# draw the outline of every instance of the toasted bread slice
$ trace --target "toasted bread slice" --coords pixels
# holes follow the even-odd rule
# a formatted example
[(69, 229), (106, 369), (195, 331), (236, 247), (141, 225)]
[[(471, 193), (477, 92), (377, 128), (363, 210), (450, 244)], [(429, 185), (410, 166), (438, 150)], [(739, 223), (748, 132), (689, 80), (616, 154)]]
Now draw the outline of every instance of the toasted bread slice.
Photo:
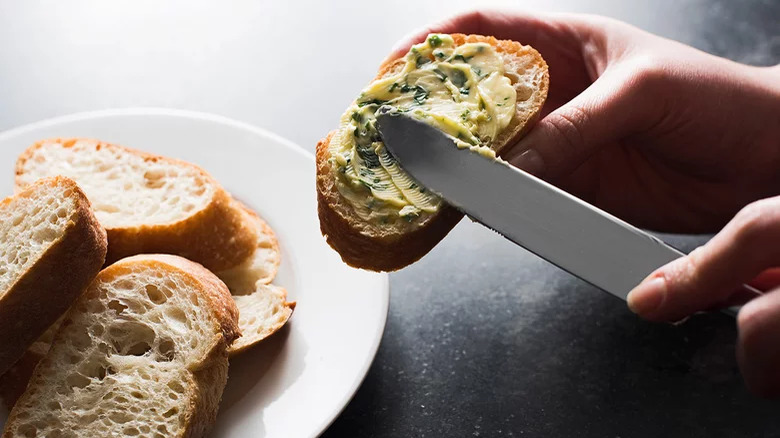
[(243, 336), (230, 346), (230, 355), (241, 352), (263, 340), (281, 328), (288, 321), (297, 303), (287, 301), (287, 292), (284, 288), (270, 284), (277, 272), (281, 258), (279, 246), (274, 232), (263, 219), (247, 207), (240, 205), (247, 217), (256, 227), (258, 231), (257, 247), (252, 257), (237, 267), (216, 273), (219, 278), (223, 280), (230, 290), (239, 310), (239, 327)]
[[(352, 204), (340, 193), (336, 184), (337, 170), (330, 161), (331, 155), (329, 148), (332, 141), (336, 141), (338, 131), (333, 131), (324, 139), (319, 142), (316, 148), (318, 212), (321, 230), (327, 241), (341, 256), (344, 262), (355, 267), (379, 271), (390, 271), (399, 269), (419, 259), (434, 247), (462, 218), (462, 213), (447, 205), (442, 205), (437, 212), (410, 222), (402, 221), (386, 224), (364, 220), (356, 212)], [(480, 42), (490, 44), (502, 58), (506, 74), (517, 94), (515, 113), (508, 125), (495, 137), (490, 146), (497, 154), (507, 146), (513, 144), (528, 131), (538, 117), (546, 98), (549, 82), (548, 67), (538, 52), (532, 48), (513, 41), (499, 40), (489, 36), (453, 34), (452, 38), (456, 47), (468, 43)], [(382, 64), (375, 81), (401, 72), (407, 62), (402, 58)]]
[(3, 341), (0, 345), (0, 373), (6, 372), (24, 353), (71, 305), (97, 274), (105, 259), (106, 249), (106, 234), (93, 214), (86, 196), (73, 180), (62, 177), (41, 179), (19, 193), (0, 202), (0, 331), (3, 335)]
[(135, 436), (202, 437), (213, 423), (227, 378), (229, 344), (239, 336), (237, 310), (225, 285), (215, 276), (201, 266), (180, 257), (168, 255), (140, 255), (124, 259), (104, 269), (68, 313), (47, 354), (37, 367), (25, 392), (11, 411), (3, 436)]
[(89, 139), (54, 139), (39, 142), (29, 148), (19, 157), (16, 167), (16, 186), (21, 189), (42, 176), (64, 175), (72, 178), (80, 185), (91, 201), (97, 217), (108, 233), (108, 263), (129, 255), (144, 253), (168, 253), (182, 256), (202, 264), (211, 270), (224, 270), (240, 264), (254, 252), (257, 237), (254, 227), (244, 221), (242, 212), (234, 208), (232, 198), (207, 172), (192, 164)]

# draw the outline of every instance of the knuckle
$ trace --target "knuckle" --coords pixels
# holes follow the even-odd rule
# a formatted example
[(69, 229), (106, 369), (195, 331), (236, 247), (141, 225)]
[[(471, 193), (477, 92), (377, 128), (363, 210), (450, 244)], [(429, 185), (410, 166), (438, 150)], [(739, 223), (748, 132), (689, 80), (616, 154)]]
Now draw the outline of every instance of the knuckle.
[(780, 228), (780, 219), (777, 214), (777, 208), (775, 200), (759, 200), (748, 205), (738, 212), (733, 221), (733, 225), (735, 228), (735, 239), (739, 242), (748, 244), (759, 243), (775, 234), (779, 234)]
[(703, 286), (703, 279), (701, 275), (701, 267), (703, 263), (703, 249), (699, 247), (686, 256), (680, 258), (668, 264), (665, 270), (665, 276), (670, 288), (684, 295), (690, 295), (698, 293)]
[(636, 92), (644, 94), (661, 90), (668, 83), (670, 76), (665, 63), (662, 59), (655, 55), (643, 55), (635, 58), (627, 67), (627, 72), (632, 87)]

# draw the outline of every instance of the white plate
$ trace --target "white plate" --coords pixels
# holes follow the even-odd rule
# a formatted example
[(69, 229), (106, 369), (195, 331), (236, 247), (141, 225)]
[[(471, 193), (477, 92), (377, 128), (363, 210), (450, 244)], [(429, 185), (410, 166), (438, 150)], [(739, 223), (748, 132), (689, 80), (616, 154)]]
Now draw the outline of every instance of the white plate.
[(290, 298), (299, 302), (292, 317), (285, 328), (262, 344), (231, 361), (228, 382), (219, 411), (217, 424), (211, 435), (217, 437), (316, 437), (336, 418), (358, 388), (374, 357), (385, 325), (389, 296), (387, 276), (352, 269), (343, 264), (335, 252), (328, 247), (320, 233), (317, 220), (313, 156), (301, 148), (271, 133), (218, 116), (171, 110), (130, 109), (79, 114), (36, 123), (0, 134), (0, 182), (0, 195), (12, 194), (13, 167), (18, 154), (37, 140), (53, 137), (91, 137), (195, 163), (206, 169), (232, 193), (260, 213), (278, 234), (283, 256), (276, 283), (288, 289)]

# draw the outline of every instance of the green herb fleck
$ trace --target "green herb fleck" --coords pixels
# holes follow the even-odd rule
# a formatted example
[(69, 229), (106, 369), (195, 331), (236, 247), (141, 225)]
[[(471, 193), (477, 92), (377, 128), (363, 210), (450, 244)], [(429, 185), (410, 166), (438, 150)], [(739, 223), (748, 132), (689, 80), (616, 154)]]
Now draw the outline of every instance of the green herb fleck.
[(380, 106), (386, 103), (387, 103), (387, 101), (379, 99), (374, 98), (366, 101), (361, 102), (357, 102), (359, 107), (363, 107), (369, 105), (376, 105)]
[(437, 35), (431, 35), (428, 39), (428, 43), (429, 43), (431, 47), (437, 47), (441, 45), (442, 43), (442, 39)]
[(416, 67), (419, 68), (424, 65), (429, 63), (432, 61), (428, 58), (423, 56), (418, 56), (416, 59)]
[(457, 54), (451, 57), (452, 60), (459, 60), (465, 63), (468, 63), (471, 58), (473, 58), (473, 56), (471, 56), (467, 57), (461, 54)]
[(429, 92), (424, 88), (420, 86), (417, 86), (416, 89), (414, 96), (414, 99), (417, 104), (422, 105), (428, 97), (429, 96)]
[(453, 69), (450, 76), (450, 79), (453, 84), (454, 85), (459, 88), (463, 87), (467, 83), (467, 78), (464, 72), (458, 69)]
[(392, 93), (395, 89), (399, 87), (399, 84), (397, 83), (393, 83), (389, 89), (390, 90), (388, 91)]

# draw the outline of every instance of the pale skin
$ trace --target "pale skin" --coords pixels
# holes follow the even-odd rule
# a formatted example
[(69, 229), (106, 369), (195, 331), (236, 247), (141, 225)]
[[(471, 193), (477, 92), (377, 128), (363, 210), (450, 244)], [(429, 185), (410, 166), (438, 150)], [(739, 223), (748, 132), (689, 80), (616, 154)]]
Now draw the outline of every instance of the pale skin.
[[(657, 36), (610, 18), (582, 15), (523, 15), (515, 12), (483, 11), (458, 15), (415, 32), (398, 43), (389, 57), (398, 57), (432, 32), (490, 35), (531, 45), (541, 53), (550, 67), (550, 91), (540, 119), (528, 135), (503, 155), (506, 160), (640, 227), (669, 232), (700, 233), (719, 232), (713, 239), (686, 256), (656, 270), (630, 293), (628, 307), (642, 317), (655, 321), (678, 321), (694, 313), (735, 304), (744, 304), (737, 318), (738, 332), (737, 357), (747, 386), (759, 396), (780, 396), (780, 158), (780, 66), (756, 67), (736, 63)], [(741, 283), (749, 283), (765, 293), (758, 298), (734, 292)]]

